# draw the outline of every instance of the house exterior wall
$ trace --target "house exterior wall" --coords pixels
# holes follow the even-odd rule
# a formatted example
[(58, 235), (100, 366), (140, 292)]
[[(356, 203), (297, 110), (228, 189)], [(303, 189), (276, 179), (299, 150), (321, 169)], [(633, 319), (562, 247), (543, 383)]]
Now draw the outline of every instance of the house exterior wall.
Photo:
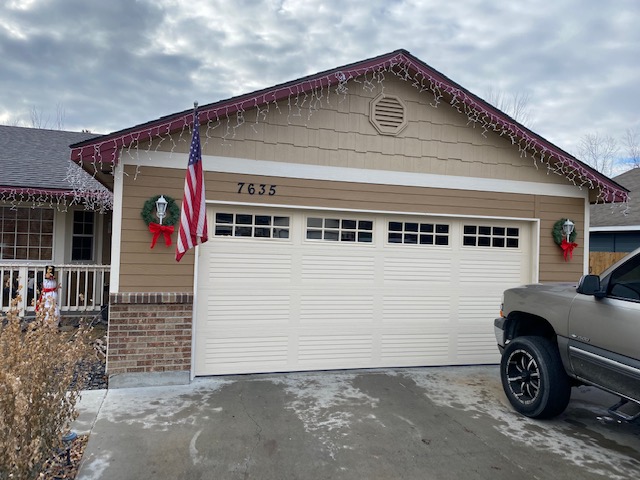
[[(577, 248), (571, 261), (566, 263), (551, 234), (554, 223), (562, 217), (574, 220), (579, 239), (584, 239), (587, 192), (580, 191), (561, 176), (548, 174), (519, 152), (509, 140), (470, 126), (465, 116), (455, 111), (444, 101), (437, 109), (429, 105), (433, 98), (394, 78), (385, 82), (385, 94), (398, 95), (407, 105), (408, 126), (397, 136), (380, 135), (369, 121), (370, 101), (379, 94), (361, 88), (342, 98), (331, 92), (333, 109), (297, 111), (284, 102), (257, 111), (248, 111), (234, 122), (202, 122), (201, 137), (207, 201), (240, 205), (404, 213), (529, 220), (538, 226), (532, 243), (539, 256), (532, 270), (540, 281), (574, 281), (584, 272), (584, 248)], [(111, 310), (108, 375), (192, 369), (185, 350), (192, 345), (186, 317), (191, 314), (193, 298), (180, 304), (176, 330), (182, 341), (168, 348), (164, 321), (174, 317), (173, 304), (165, 302), (165, 295), (194, 295), (194, 251), (188, 252), (178, 264), (175, 260), (176, 232), (172, 237), (174, 244), (167, 248), (161, 240), (154, 249), (149, 248), (152, 237), (140, 214), (145, 202), (156, 195), (170, 196), (180, 205), (191, 134), (186, 128), (170, 142), (138, 146), (137, 152), (123, 152), (116, 180), (114, 212), (117, 276), (111, 291), (116, 301)], [(251, 195), (239, 185), (275, 185), (276, 195)], [(154, 357), (155, 345), (165, 345), (168, 357)], [(141, 305), (121, 300), (128, 295), (131, 299), (142, 295), (145, 300)], [(174, 358), (178, 348), (186, 356)]]
[(69, 255), (67, 252), (69, 251), (71, 239), (70, 237), (71, 233), (67, 227), (69, 224), (69, 218), (73, 216), (71, 212), (67, 212), (55, 211), (54, 230), (54, 238), (53, 259), (53, 263), (65, 263)]
[[(541, 282), (577, 281), (584, 272), (585, 258), (585, 201), (581, 199), (547, 196), (537, 196), (535, 202), (535, 217), (540, 218), (540, 251), (539, 258)], [(573, 258), (569, 261), (565, 261), (560, 247), (555, 244), (552, 233), (554, 224), (562, 218), (570, 218), (575, 224), (575, 229), (577, 233), (576, 242), (579, 246), (573, 251)]]
[[(453, 189), (407, 187), (400, 185), (373, 185), (366, 183), (367, 171), (389, 172), (475, 178), (565, 186), (570, 184), (563, 176), (550, 175), (518, 152), (509, 139), (469, 126), (467, 118), (443, 102), (436, 108), (432, 107), (433, 97), (428, 93), (419, 93), (408, 83), (393, 77), (385, 80), (385, 94), (401, 97), (407, 108), (408, 126), (397, 136), (381, 135), (369, 121), (370, 102), (380, 93), (380, 89), (352, 88), (347, 96), (328, 94), (333, 109), (324, 109), (310, 113), (308, 109), (298, 110), (285, 101), (263, 108), (260, 114), (249, 110), (236, 122), (201, 122), (201, 140), (206, 182), (207, 200), (386, 211), (397, 211), (506, 217), (541, 218), (541, 247), (553, 245), (550, 254), (541, 248), (540, 280), (573, 279), (582, 272), (582, 251), (576, 250), (572, 264), (557, 266), (556, 249), (550, 234), (554, 222), (563, 217), (575, 218), (576, 228), (584, 229), (584, 199), (576, 188), (575, 199), (549, 196), (475, 192)], [(156, 168), (161, 162), (158, 153), (123, 154), (122, 159), (126, 166), (123, 183), (120, 291), (191, 291), (193, 284), (193, 255), (188, 255), (177, 265), (163, 245), (149, 250), (150, 237), (139, 213), (145, 201), (161, 192), (180, 202), (183, 193), (184, 171), (191, 133), (185, 128), (172, 142), (164, 141), (157, 145), (139, 145), (138, 152), (170, 152), (171, 168)], [(289, 171), (301, 166), (359, 169), (363, 171), (362, 182), (327, 182), (289, 177)], [(265, 161), (281, 164), (284, 175), (273, 176), (229, 174), (216, 172), (218, 158)], [(278, 197), (242, 197), (237, 194), (238, 182), (278, 185)], [(171, 286), (166, 285), (167, 274), (172, 277)], [(158, 256), (167, 257), (167, 262), (159, 261)]]
[[(375, 170), (504, 179), (568, 185), (567, 179), (558, 175), (547, 175), (546, 169), (538, 169), (529, 158), (522, 157), (508, 139), (469, 125), (467, 118), (443, 102), (436, 108), (431, 105), (433, 98), (428, 92), (418, 93), (409, 83), (390, 77), (385, 82), (385, 94), (399, 96), (407, 106), (408, 126), (397, 136), (381, 135), (369, 121), (371, 100), (379, 94), (381, 90), (352, 89), (346, 98), (331, 94), (330, 99), (334, 108), (317, 111), (310, 114), (305, 108), (300, 112), (283, 100), (276, 106), (270, 105), (264, 119), (253, 110), (244, 112), (241, 127), (222, 121), (201, 122), (202, 155), (262, 160), (294, 164), (332, 166)], [(151, 146), (150, 150), (188, 154), (190, 135), (186, 129), (174, 143), (165, 141)], [(146, 150), (149, 146), (141, 143), (140, 150)], [(254, 125), (256, 117), (261, 119)]]
[[(250, 202), (255, 204), (312, 207), (336, 209), (423, 213), (428, 214), (483, 216), (509, 218), (540, 219), (540, 267), (539, 277), (541, 281), (572, 281), (583, 273), (583, 249), (575, 249), (572, 262), (564, 262), (560, 249), (554, 242), (551, 233), (554, 223), (562, 217), (571, 218), (575, 223), (579, 238), (584, 238), (584, 199), (551, 196), (367, 184), (246, 175), (205, 172), (207, 200), (226, 202)], [(179, 204), (183, 194), (184, 170), (161, 168), (147, 168), (134, 180), (135, 167), (126, 167), (124, 178), (124, 199), (122, 208), (121, 251), (119, 292), (192, 292), (194, 254), (186, 254), (180, 263), (175, 263), (175, 244), (169, 249), (160, 241), (154, 249), (150, 249), (151, 235), (139, 214), (146, 200), (161, 193), (173, 197)], [(271, 185), (276, 185), (278, 194), (274, 196), (252, 196), (238, 194), (238, 182)]]
[(102, 222), (101, 237), (102, 247), (101, 251), (102, 253), (98, 256), (102, 264), (107, 265), (111, 264), (111, 247), (112, 225), (112, 212), (106, 212), (102, 217)]
[(109, 325), (109, 346), (107, 371), (117, 384), (117, 376), (124, 374), (178, 372), (189, 371), (191, 362), (191, 333), (193, 294), (112, 294), (110, 300)]

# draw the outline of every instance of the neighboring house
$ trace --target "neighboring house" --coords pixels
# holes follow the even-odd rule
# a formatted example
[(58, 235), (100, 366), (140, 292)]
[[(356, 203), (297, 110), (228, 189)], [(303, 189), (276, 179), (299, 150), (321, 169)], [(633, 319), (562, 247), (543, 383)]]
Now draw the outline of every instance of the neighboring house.
[(640, 168), (634, 168), (612, 179), (630, 191), (628, 203), (621, 205), (599, 204), (591, 205), (591, 215), (589, 233), (590, 245), (589, 243), (590, 272), (596, 274), (600, 273), (627, 254), (640, 246)]
[(591, 205), (590, 238), (590, 252), (620, 252), (627, 253), (632, 251), (640, 246), (640, 168), (634, 168), (612, 179), (630, 191), (628, 208), (603, 204)]
[[(0, 125), (0, 231), (0, 272), (3, 283), (3, 294), (0, 300), (0, 309), (6, 310), (11, 299), (17, 296), (18, 287), (23, 286), (21, 311), (33, 311), (31, 304), (38, 283), (47, 264), (58, 268), (58, 280), (61, 285), (60, 300), (63, 312), (99, 309), (104, 302), (104, 289), (102, 284), (108, 279), (108, 267), (110, 260), (110, 210), (113, 200), (112, 193), (80, 168), (69, 160), (69, 144), (96, 137), (95, 134)], [(96, 269), (95, 264), (107, 267)]]
[[(150, 247), (151, 235), (140, 214), (158, 194), (182, 200), (193, 118), (190, 109), (72, 146), (71, 159), (106, 182), (113, 181), (114, 203), (108, 361), (111, 386), (182, 382), (201, 375), (353, 368), (495, 363), (499, 360), (492, 328), (504, 288), (537, 281), (576, 281), (588, 268), (586, 229), (590, 202), (624, 202), (627, 190), (550, 143), (405, 51), (401, 50), (198, 108), (208, 213), (209, 241), (175, 262), (175, 245)], [(572, 220), (582, 241), (569, 262), (553, 239), (554, 224), (565, 217)]]

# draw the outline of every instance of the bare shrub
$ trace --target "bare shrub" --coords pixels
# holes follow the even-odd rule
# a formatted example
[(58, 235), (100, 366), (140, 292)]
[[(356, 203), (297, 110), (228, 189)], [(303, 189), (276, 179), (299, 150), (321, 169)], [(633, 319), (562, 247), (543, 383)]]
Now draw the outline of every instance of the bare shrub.
[(38, 310), (35, 320), (27, 322), (19, 317), (17, 307), (19, 299), (14, 299), (10, 310), (0, 324), (0, 479), (26, 480), (37, 478), (45, 462), (61, 445), (61, 436), (68, 430), (70, 422), (78, 416), (75, 407), (83, 383), (77, 366), (89, 353), (85, 339), (87, 331), (82, 327), (71, 333), (59, 332), (57, 326), (46, 318), (53, 314), (42, 307)]

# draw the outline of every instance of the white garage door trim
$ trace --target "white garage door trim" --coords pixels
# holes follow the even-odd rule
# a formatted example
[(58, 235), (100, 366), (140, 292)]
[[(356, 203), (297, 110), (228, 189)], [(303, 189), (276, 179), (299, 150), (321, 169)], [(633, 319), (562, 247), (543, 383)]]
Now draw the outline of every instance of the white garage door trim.
[[(532, 281), (534, 270), (536, 222), (531, 220), (495, 219), (472, 217), (377, 213), (345, 211), (278, 209), (253, 206), (209, 205), (210, 241), (199, 248), (194, 336), (194, 375), (373, 367), (493, 363), (498, 359), (493, 337), (492, 318), (496, 315), (501, 291), (512, 285)], [(215, 237), (214, 211), (259, 215), (263, 224), (267, 216), (289, 216), (290, 220), (290, 239)], [(367, 242), (368, 230), (347, 230), (345, 239), (363, 235), (364, 242), (324, 242), (307, 239), (307, 228), (312, 229), (312, 236), (335, 235), (332, 224), (323, 225), (325, 231), (308, 222), (309, 218), (373, 221), (373, 242)], [(521, 228), (518, 248), (480, 248), (462, 245), (464, 225), (468, 227), (499, 227), (487, 236), (467, 229), (467, 240), (495, 236), (497, 244), (508, 241), (506, 227)], [(421, 232), (413, 232), (416, 223), (428, 229), (440, 224), (449, 225), (449, 245), (389, 244), (389, 234), (393, 233), (395, 242), (407, 236), (412, 243)], [(274, 235), (274, 227), (252, 225), (258, 235)], [(389, 232), (389, 219), (403, 225), (399, 231)], [(470, 281), (458, 282), (455, 276), (458, 271)], [(250, 228), (241, 224), (232, 227)]]

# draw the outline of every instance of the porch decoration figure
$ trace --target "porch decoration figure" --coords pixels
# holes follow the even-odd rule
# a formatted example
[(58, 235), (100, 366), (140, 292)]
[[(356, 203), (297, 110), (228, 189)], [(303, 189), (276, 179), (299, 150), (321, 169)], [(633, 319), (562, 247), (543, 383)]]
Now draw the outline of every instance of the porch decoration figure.
[(40, 297), (36, 305), (36, 313), (41, 309), (44, 310), (45, 320), (58, 327), (60, 323), (60, 309), (58, 301), (58, 285), (55, 276), (55, 266), (47, 266), (45, 272), (44, 278), (41, 287)]
[[(150, 249), (154, 247), (161, 234), (167, 247), (172, 246), (171, 236), (174, 231), (174, 227), (180, 219), (180, 210), (174, 199), (168, 196), (158, 195), (146, 201), (141, 212), (141, 217), (145, 222), (153, 236)], [(155, 222), (157, 216), (159, 223)]]
[(565, 218), (556, 221), (553, 227), (552, 233), (555, 243), (562, 249), (565, 262), (572, 258), (574, 248), (580, 246), (575, 241), (577, 234), (574, 227), (574, 223), (570, 220)]

